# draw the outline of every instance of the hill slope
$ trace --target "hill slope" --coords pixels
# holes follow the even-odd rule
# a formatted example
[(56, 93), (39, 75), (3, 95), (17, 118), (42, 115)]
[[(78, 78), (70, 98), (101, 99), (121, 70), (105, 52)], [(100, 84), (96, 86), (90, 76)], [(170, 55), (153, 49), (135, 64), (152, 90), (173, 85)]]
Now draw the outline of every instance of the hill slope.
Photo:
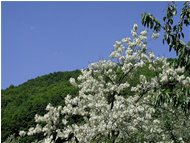
[[(64, 97), (68, 94), (77, 95), (79, 90), (72, 86), (69, 82), (70, 77), (76, 78), (80, 74), (80, 70), (69, 72), (61, 72), (51, 73), (28, 81), (23, 84), (16, 87), (12, 86), (5, 90), (2, 90), (2, 141), (6, 140), (6, 138), (12, 134), (16, 134), (16, 137), (20, 130), (26, 130), (35, 125), (34, 120), (35, 114), (39, 114), (43, 115), (45, 112), (45, 108), (49, 102), (50, 103), (55, 106), (58, 105), (64, 105)], [(138, 80), (139, 75), (144, 74), (148, 79), (156, 75), (149, 70), (148, 71), (148, 65), (139, 69), (135, 74), (133, 80), (127, 81), (132, 85), (137, 85), (139, 78)], [(20, 141), (24, 143), (28, 143), (34, 141), (32, 137), (27, 137)], [(126, 90), (127, 95), (132, 95), (131, 91)]]
[(51, 73), (28, 81), (16, 87), (12, 86), (2, 91), (1, 103), (2, 103), (1, 107), (2, 111), (2, 120), (1, 118), (2, 128), (2, 141), (3, 141), (10, 135), (14, 133), (18, 134), (19, 130), (28, 128), (34, 125), (34, 120), (33, 120), (36, 113), (41, 114), (45, 113), (45, 108), (48, 103), (50, 103), (53, 105), (63, 105), (64, 103), (64, 98), (67, 94), (71, 94), (73, 95), (77, 94), (78, 89), (74, 88), (69, 82), (70, 77), (72, 77), (77, 78), (80, 73), (79, 69), (75, 71), (69, 72), (61, 72)]

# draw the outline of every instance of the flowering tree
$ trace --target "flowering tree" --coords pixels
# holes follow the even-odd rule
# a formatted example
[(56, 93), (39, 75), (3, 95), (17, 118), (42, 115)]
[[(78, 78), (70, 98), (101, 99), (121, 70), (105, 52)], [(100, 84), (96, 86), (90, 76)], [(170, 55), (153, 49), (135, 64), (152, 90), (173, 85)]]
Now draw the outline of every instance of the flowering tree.
[[(158, 58), (154, 56), (154, 53), (147, 50), (147, 30), (143, 31), (138, 34), (137, 29), (138, 27), (135, 23), (131, 32), (132, 38), (126, 37), (114, 44), (114, 51), (110, 54), (111, 60), (102, 60), (96, 63), (90, 64), (87, 69), (83, 70), (81, 74), (77, 79), (71, 78), (70, 81), (72, 85), (79, 88), (79, 96), (74, 96), (68, 95), (65, 99), (65, 106), (52, 107), (50, 103), (45, 110), (49, 111), (43, 116), (36, 115), (35, 120), (37, 123), (36, 127), (29, 128), (29, 131), (20, 131), (20, 136), (29, 135), (42, 134), (43, 138), (35, 142), (54, 143), (68, 142), (73, 143), (89, 143), (100, 142), (104, 143), (127, 142), (133, 143), (140, 142), (169, 142), (173, 143), (190, 141), (190, 135), (187, 130), (190, 130), (190, 116), (189, 116), (183, 112), (183, 107), (188, 105), (184, 103), (189, 103), (190, 77), (185, 75), (185, 69), (182, 67), (175, 68), (170, 65), (165, 58)], [(136, 72), (145, 65), (149, 67), (149, 69), (155, 73), (155, 77), (149, 78), (143, 75), (139, 75), (139, 83), (135, 86), (130, 83), (134, 78)], [(160, 35), (153, 33), (152, 38), (156, 39)], [(178, 102), (182, 102), (181, 106), (177, 106)], [(132, 95), (127, 93), (132, 91)], [(172, 96), (176, 98), (169, 98)]]

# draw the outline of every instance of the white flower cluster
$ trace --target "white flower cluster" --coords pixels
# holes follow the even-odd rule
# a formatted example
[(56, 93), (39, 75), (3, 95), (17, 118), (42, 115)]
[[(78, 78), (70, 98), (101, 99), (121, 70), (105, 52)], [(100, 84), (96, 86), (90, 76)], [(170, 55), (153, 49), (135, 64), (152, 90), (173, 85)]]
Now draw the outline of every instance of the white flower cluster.
[[(39, 124), (36, 125), (36, 127), (31, 127), (28, 132), (22, 131), (20, 131), (19, 135), (22, 136), (28, 135), (29, 136), (40, 133), (43, 133), (44, 137), (45, 135), (44, 142), (51, 142), (49, 141), (53, 139), (53, 134), (51, 133), (57, 133), (57, 137), (59, 137), (59, 127), (60, 123), (62, 124), (60, 120), (61, 112), (63, 108), (61, 106), (55, 107), (54, 107), (50, 104), (48, 104), (46, 108), (46, 109), (48, 112), (43, 116), (35, 115), (35, 122)], [(40, 124), (40, 123), (44, 122), (46, 123), (46, 125), (42, 127)]]
[[(185, 75), (185, 71), (184, 67), (180, 67), (176, 68), (173, 67), (168, 63), (166, 58), (158, 58), (157, 60), (153, 62), (156, 65), (160, 63), (162, 63), (162, 65), (158, 66), (154, 66), (154, 65), (149, 63), (149, 69), (154, 71), (157, 75), (149, 80), (147, 80), (142, 74), (140, 77), (140, 83), (134, 87), (131, 88), (131, 90), (135, 92), (140, 94), (144, 92), (155, 97), (157, 97), (161, 95), (159, 94), (163, 94), (164, 89), (167, 90), (169, 89), (167, 88), (172, 88), (172, 93), (175, 95), (183, 97), (185, 95), (184, 91), (190, 92), (190, 77), (186, 76)], [(190, 99), (187, 98), (186, 101), (189, 101)], [(175, 89), (174, 87), (175, 85)], [(156, 89), (156, 93), (155, 91)]]
[(152, 36), (153, 39), (157, 39), (158, 38), (160, 34), (158, 33), (153, 33)]
[[(100, 142), (104, 143), (109, 142), (155, 142), (172, 143), (176, 140), (181, 143), (190, 138), (190, 136), (187, 132), (190, 128), (190, 118), (184, 116), (182, 111), (173, 109), (169, 104), (157, 109), (153, 104), (154, 102), (154, 96), (159, 96), (162, 92), (162, 88), (165, 88), (165, 85), (171, 81), (184, 88), (188, 88), (190, 84), (190, 78), (184, 75), (184, 68), (176, 68), (170, 67), (165, 58), (156, 58), (153, 52), (147, 53), (147, 31), (142, 31), (139, 35), (137, 32), (138, 25), (135, 24), (131, 32), (133, 37), (132, 39), (128, 37), (116, 42), (114, 45), (114, 51), (109, 55), (114, 60), (104, 60), (90, 64), (88, 68), (82, 71), (81, 75), (76, 80), (72, 78), (70, 80), (71, 84), (80, 88), (79, 95), (74, 97), (69, 94), (65, 99), (65, 107), (53, 107), (49, 104), (46, 108), (48, 112), (43, 116), (36, 115), (35, 120), (38, 123), (35, 128), (30, 128), (28, 132), (20, 131), (20, 135), (31, 135), (39, 133), (44, 133), (44, 139), (40, 142), (49, 143), (53, 143), (59, 140), (59, 142), (81, 143)], [(149, 79), (144, 75), (139, 75), (139, 84), (134, 87), (130, 84), (129, 80), (133, 80), (135, 72), (144, 65), (148, 65), (150, 70), (157, 74), (154, 78)], [(181, 95), (183, 94), (178, 87), (175, 93)], [(127, 91), (134, 92), (133, 96), (128, 95)], [(41, 122), (46, 122), (45, 126), (40, 125)], [(181, 116), (176, 117), (176, 114)], [(159, 63), (161, 67), (158, 66)]]
[(77, 86), (77, 84), (74, 78), (70, 78), (69, 82), (70, 80), (70, 82), (73, 86)]

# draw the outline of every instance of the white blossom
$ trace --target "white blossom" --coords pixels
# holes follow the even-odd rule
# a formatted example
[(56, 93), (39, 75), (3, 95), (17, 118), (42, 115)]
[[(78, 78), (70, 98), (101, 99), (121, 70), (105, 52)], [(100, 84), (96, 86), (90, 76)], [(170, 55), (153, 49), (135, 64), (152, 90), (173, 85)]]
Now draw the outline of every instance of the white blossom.
[[(172, 120), (167, 120), (174, 130), (179, 141), (183, 142), (183, 137), (189, 137), (188, 130), (190, 130), (190, 117), (186, 117), (180, 109), (176, 110), (169, 104), (165, 104), (160, 108), (156, 108), (152, 105), (158, 97), (164, 93), (163, 91), (167, 83), (174, 82), (179, 87), (186, 89), (190, 84), (190, 78), (184, 74), (185, 70), (183, 67), (175, 68), (170, 65), (165, 58), (156, 58), (153, 52), (147, 53), (147, 31), (142, 31), (138, 36), (137, 31), (138, 27), (135, 23), (131, 32), (133, 38), (126, 37), (121, 40), (116, 41), (114, 45), (114, 51), (110, 54), (111, 60), (102, 60), (98, 62), (90, 64), (87, 69), (81, 70), (81, 74), (77, 79), (77, 83), (74, 78), (70, 79), (71, 84), (79, 88), (79, 92), (77, 96), (67, 95), (64, 100), (65, 102), (65, 106), (54, 107), (49, 103), (46, 108), (47, 112), (44, 116), (36, 115), (35, 118), (36, 126), (29, 129), (29, 131), (20, 131), (20, 135), (34, 135), (40, 133), (44, 133), (44, 138), (41, 142), (50, 143), (56, 142), (57, 138), (65, 140), (69, 143), (79, 142), (79, 143), (102, 142), (110, 141), (115, 142), (148, 142), (152, 141), (166, 143), (173, 142), (169, 132), (163, 121), (169, 118)], [(135, 86), (128, 81), (133, 81), (137, 77), (134, 73), (138, 72), (139, 68), (144, 66), (148, 65), (149, 70), (153, 71), (156, 75), (150, 78), (145, 75), (138, 76), (139, 80), (138, 84)], [(178, 89), (174, 89), (176, 96), (183, 96), (184, 93)], [(71, 118), (77, 118), (82, 120), (80, 121), (71, 123)], [(56, 138), (53, 138), (52, 133), (56, 134)], [(46, 124), (43, 127), (40, 123), (42, 122)], [(186, 122), (186, 126), (181, 124)], [(72, 133), (72, 138), (69, 138)]]
[(147, 31), (145, 30), (141, 32), (140, 35), (145, 36), (147, 36)]
[(73, 86), (77, 86), (77, 84), (74, 78), (70, 78), (69, 80), (70, 82)]
[(157, 39), (158, 38), (160, 34), (158, 33), (153, 33), (152, 35), (152, 39)]
[(20, 131), (19, 134), (21, 136), (25, 136), (26, 134), (26, 132), (24, 131)]

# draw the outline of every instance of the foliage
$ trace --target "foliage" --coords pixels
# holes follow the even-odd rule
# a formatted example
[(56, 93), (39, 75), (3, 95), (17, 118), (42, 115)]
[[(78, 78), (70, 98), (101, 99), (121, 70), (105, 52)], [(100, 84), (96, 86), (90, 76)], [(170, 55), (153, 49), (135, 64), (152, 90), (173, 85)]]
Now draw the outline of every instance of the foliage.
[[(21, 85), (17, 86), (11, 86), (7, 89), (6, 90), (2, 90), (2, 94), (1, 99), (2, 99), (1, 106), (1, 115), (2, 113), (1, 120), (1, 138), (4, 142), (6, 138), (12, 134), (14, 134), (18, 137), (19, 130), (23, 130), (29, 128), (29, 127), (34, 125), (34, 121), (33, 117), (37, 114), (44, 114), (45, 112), (45, 107), (46, 107), (48, 103), (53, 103), (51, 104), (55, 106), (60, 105), (64, 105), (64, 97), (68, 94), (77, 94), (78, 90), (78, 89), (72, 86), (71, 85), (68, 80), (72, 77), (73, 77), (77, 78), (80, 73), (81, 72), (78, 70), (71, 72), (61, 72), (51, 73), (48, 75), (42, 76), (35, 79), (30, 80), (27, 82)], [(22, 138), (20, 142), (25, 142), (23, 143), (29, 142), (35, 138), (28, 138), (27, 136), (27, 139)]]
[(20, 143), (20, 137), (15, 138), (15, 135), (11, 135), (6, 139), (7, 140), (2, 143)]
[(147, 27), (154, 30), (154, 32), (160, 32), (162, 29), (164, 32), (163, 44), (165, 41), (169, 46), (169, 51), (173, 50), (172, 49), (176, 51), (177, 55), (178, 55), (177, 66), (184, 66), (188, 71), (190, 68), (190, 46), (183, 41), (184, 35), (183, 31), (183, 27), (186, 26), (186, 27), (190, 25), (190, 6), (189, 2), (185, 2), (181, 12), (180, 14), (180, 18), (179, 22), (176, 23), (178, 24), (174, 24), (175, 19), (174, 19), (177, 15), (177, 11), (176, 6), (174, 2), (172, 2), (168, 4), (166, 15), (163, 18), (163, 24), (159, 23), (161, 22), (155, 18), (152, 14), (148, 13), (144, 13), (142, 16), (142, 24)]
[[(81, 71), (81, 75), (77, 78), (71, 78), (70, 83), (79, 89), (79, 95), (75, 96), (67, 95), (65, 98), (65, 106), (59, 106), (55, 107), (50, 104), (46, 107), (47, 113), (43, 115), (35, 115), (36, 126), (31, 128), (27, 131), (19, 131), (21, 136), (43, 135), (43, 138), (38, 138), (38, 142), (51, 143), (71, 142), (82, 143), (99, 142), (106, 143), (110, 142), (114, 143), (116, 142), (121, 143), (128, 142), (132, 143), (141, 142), (162, 142), (175, 143), (190, 142), (190, 134), (186, 131), (190, 130), (190, 118), (188, 110), (183, 111), (189, 102), (190, 87), (190, 77), (185, 74), (185, 67), (174, 67), (168, 63), (165, 58), (155, 58), (154, 53), (147, 51), (147, 30), (143, 31), (138, 35), (137, 30), (138, 26), (135, 24), (131, 32), (133, 37), (132, 39), (128, 37), (116, 42), (114, 46), (115, 49), (110, 56), (113, 60), (103, 60), (89, 65), (87, 69)], [(156, 73), (149, 77), (134, 74), (144, 66), (148, 66), (148, 69)], [(129, 82), (138, 77), (138, 83), (134, 85)], [(127, 91), (131, 91), (129, 95)]]

